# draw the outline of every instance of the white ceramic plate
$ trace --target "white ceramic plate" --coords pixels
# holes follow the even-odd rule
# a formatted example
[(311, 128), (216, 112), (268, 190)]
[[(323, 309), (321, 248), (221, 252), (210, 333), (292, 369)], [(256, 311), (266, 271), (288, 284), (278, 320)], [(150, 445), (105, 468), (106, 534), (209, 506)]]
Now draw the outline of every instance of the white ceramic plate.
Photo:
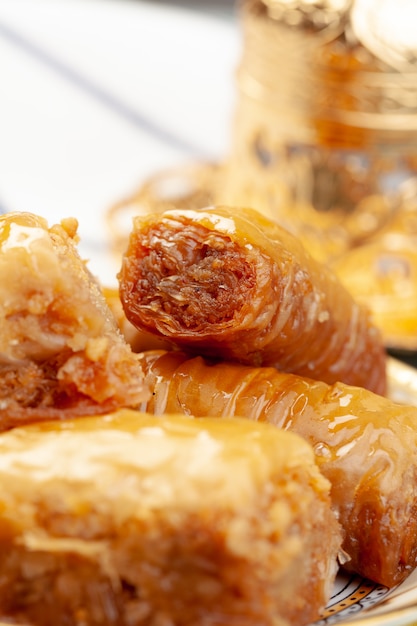
[[(81, 252), (90, 262), (90, 268), (105, 283), (113, 283), (117, 269), (108, 253), (110, 234), (106, 229), (105, 216), (109, 207), (132, 191), (152, 173), (196, 159), (220, 159), (227, 151), (234, 94), (234, 71), (238, 60), (240, 43), (237, 25), (229, 9), (214, 11), (211, 0), (187, 3), (114, 0), (3, 0), (0, 4), (0, 74), (2, 85), (0, 116), (0, 210), (34, 211), (52, 222), (73, 215), (80, 221)], [(355, 576), (339, 576), (321, 625), (354, 623), (361, 626), (398, 626), (417, 623), (417, 572), (397, 588), (391, 591)], [(417, 378), (414, 370), (391, 359), (389, 374), (391, 397), (417, 405)]]
[(390, 591), (382, 586), (354, 575), (339, 574), (330, 600), (321, 621), (317, 622), (317, 626), (326, 626), (332, 624), (337, 624), (341, 626), (354, 620), (356, 625), (370, 626), (375, 623), (388, 626), (396, 626), (402, 624), (410, 624), (417, 619), (417, 605), (413, 606), (417, 601), (417, 573), (413, 573), (410, 578), (396, 589)]

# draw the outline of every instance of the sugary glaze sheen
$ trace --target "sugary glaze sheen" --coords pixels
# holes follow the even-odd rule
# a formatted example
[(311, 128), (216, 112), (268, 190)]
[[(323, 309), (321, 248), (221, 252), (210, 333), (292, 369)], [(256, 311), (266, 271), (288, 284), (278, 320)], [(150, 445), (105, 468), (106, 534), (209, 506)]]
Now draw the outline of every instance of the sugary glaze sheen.
[(102, 287), (102, 291), (107, 304), (115, 319), (118, 327), (123, 336), (134, 352), (141, 352), (145, 350), (162, 349), (170, 349), (171, 344), (156, 335), (145, 330), (138, 329), (131, 324), (127, 318), (124, 311), (120, 299), (118, 287)]
[(176, 210), (136, 218), (119, 276), (121, 300), (127, 317), (135, 327), (150, 331), (186, 349), (207, 355), (252, 365), (271, 365), (280, 370), (324, 380), (329, 383), (340, 381), (365, 387), (383, 395), (386, 390), (386, 356), (379, 331), (372, 325), (368, 311), (357, 304), (332, 273), (312, 259), (295, 238), (276, 224), (251, 209), (221, 207), (212, 207), (200, 211)]
[(417, 565), (417, 407), (399, 405), (368, 390), (339, 383), (332, 385), (277, 371), (273, 368), (258, 368), (223, 362), (215, 363), (177, 351), (153, 351), (140, 355), (146, 382), (152, 392), (150, 400), (142, 405), (142, 409), (158, 415), (171, 412), (212, 417), (238, 416), (272, 424), (300, 435), (313, 446), (317, 462), (322, 472), (330, 480), (332, 504), (345, 533), (343, 547), (349, 558), (344, 567), (389, 587), (401, 582)]
[(24, 619), (36, 626), (44, 624), (146, 626), (160, 624), (188, 626), (254, 626), (301, 626), (317, 619), (329, 596), (335, 577), (342, 534), (330, 507), (329, 482), (319, 473), (311, 447), (300, 437), (268, 426), (238, 419), (216, 420), (169, 416), (158, 418), (126, 410), (105, 416), (46, 423), (11, 430), (0, 437), (0, 544), (3, 556), (0, 565), (0, 616)]
[(416, 235), (410, 236), (393, 232), (351, 250), (333, 262), (332, 267), (341, 281), (350, 291), (358, 302), (362, 302), (371, 311), (374, 322), (381, 330), (385, 345), (395, 350), (417, 351), (417, 258)]
[(69, 415), (103, 412), (122, 406), (134, 406), (147, 396), (140, 367), (135, 356), (119, 331), (97, 283), (91, 275), (77, 252), (77, 221), (71, 218), (49, 228), (45, 219), (28, 213), (10, 213), (0, 217), (0, 431), (20, 423), (55, 417), (60, 418)]

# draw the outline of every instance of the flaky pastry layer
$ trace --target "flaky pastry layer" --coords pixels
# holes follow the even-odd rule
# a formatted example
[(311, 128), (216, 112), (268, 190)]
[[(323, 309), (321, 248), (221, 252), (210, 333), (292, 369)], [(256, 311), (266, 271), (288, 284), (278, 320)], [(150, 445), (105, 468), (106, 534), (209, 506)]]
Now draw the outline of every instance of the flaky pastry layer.
[(339, 381), (365, 387), (382, 394), (386, 391), (386, 356), (379, 330), (373, 325), (367, 310), (356, 303), (351, 295), (328, 269), (314, 260), (295, 237), (275, 223), (254, 210), (238, 207), (216, 206), (197, 211), (178, 209), (136, 218), (119, 275), (121, 300), (127, 317), (135, 327), (148, 330), (171, 342), (195, 353), (256, 366), (265, 365), (332, 383)]
[(263, 367), (258, 368), (223, 362), (216, 363), (178, 351), (153, 351), (140, 355), (147, 383), (152, 392), (149, 400), (141, 408), (157, 415), (173, 412), (197, 416), (229, 417), (234, 415), (273, 424), (302, 436), (312, 445), (321, 471), (330, 481), (332, 503), (345, 533), (343, 547), (350, 558), (344, 566), (368, 578), (390, 587), (402, 581), (417, 566), (417, 408), (398, 404), (362, 388), (339, 383), (332, 385)]
[(0, 217), (0, 429), (6, 429), (17, 424), (53, 417), (101, 412), (122, 406), (134, 406), (147, 395), (141, 369), (131, 349), (122, 336), (95, 279), (91, 275), (77, 250), (77, 222), (73, 219), (64, 220), (61, 224), (49, 227), (43, 218), (27, 213), (10, 213)]
[(330, 506), (329, 484), (318, 471), (311, 447), (296, 435), (279, 431), (271, 426), (235, 419), (221, 421), (173, 416), (157, 418), (128, 410), (105, 416), (41, 424), (12, 430), (0, 436), (0, 547), (3, 555), (0, 564), (0, 615), (25, 620), (32, 624), (117, 625), (240, 626), (290, 626), (307, 624), (318, 618), (329, 596), (336, 572), (337, 558), (341, 540), (340, 530)]

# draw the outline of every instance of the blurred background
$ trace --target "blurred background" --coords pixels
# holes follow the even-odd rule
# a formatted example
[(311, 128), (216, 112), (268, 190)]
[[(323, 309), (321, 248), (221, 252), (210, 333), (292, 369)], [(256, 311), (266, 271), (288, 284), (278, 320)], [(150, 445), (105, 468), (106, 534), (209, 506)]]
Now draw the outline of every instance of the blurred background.
[(318, 257), (330, 262), (355, 295), (370, 306), (391, 347), (415, 365), (417, 360), (417, 35), (409, 15), (416, 16), (416, 0), (303, 0), (284, 2), (247, 0), (241, 13), (235, 0), (0, 0), (0, 211), (29, 211), (44, 216), (51, 223), (72, 215), (79, 220), (80, 252), (104, 284), (115, 284), (121, 258), (108, 253), (114, 238), (114, 223), (109, 221), (109, 210), (119, 203), (128, 205), (148, 178), (192, 164), (221, 164), (220, 184), (211, 178), (206, 188), (217, 187), (213, 200), (235, 205), (248, 204), (280, 218)]
[(108, 261), (104, 216), (111, 205), (134, 189), (153, 172), (195, 159), (221, 159), (229, 143), (229, 127), (234, 95), (233, 78), (240, 45), (233, 0), (177, 0), (0, 0), (0, 209), (5, 210), (33, 211), (53, 221), (69, 216), (79, 218), (82, 252), (89, 257), (91, 270), (108, 283), (113, 280), (114, 267)]

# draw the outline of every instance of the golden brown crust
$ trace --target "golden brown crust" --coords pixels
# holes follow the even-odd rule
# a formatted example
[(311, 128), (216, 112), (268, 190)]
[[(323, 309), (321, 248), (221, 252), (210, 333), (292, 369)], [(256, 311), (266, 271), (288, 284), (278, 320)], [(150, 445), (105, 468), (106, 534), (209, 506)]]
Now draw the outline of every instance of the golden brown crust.
[(332, 273), (312, 259), (295, 238), (270, 220), (251, 210), (215, 207), (199, 211), (175, 210), (136, 219), (119, 276), (121, 300), (127, 317), (135, 326), (155, 333), (188, 350), (216, 357), (252, 365), (271, 365), (280, 370), (320, 379), (330, 383), (338, 381), (363, 386), (382, 394), (386, 389), (386, 356), (379, 331), (372, 325), (368, 311), (357, 304)]
[(77, 253), (77, 221), (69, 219), (49, 228), (44, 219), (28, 213), (11, 213), (0, 217), (0, 429), (41, 419), (107, 411), (122, 406), (134, 406), (146, 396), (140, 365), (120, 333), (98, 285)]
[(331, 592), (340, 544), (340, 529), (330, 508), (329, 485), (319, 472), (310, 446), (298, 436), (244, 420), (196, 420), (175, 415), (159, 419), (131, 411), (122, 411), (102, 418), (89, 418), (13, 430), (0, 437), (0, 547), (4, 556), (0, 564), (0, 616), (20, 617), (36, 626), (44, 624), (146, 626), (162, 623), (186, 626), (254, 626), (301, 626), (317, 619)]
[(191, 358), (184, 353), (156, 351), (141, 356), (146, 381), (152, 392), (150, 400), (142, 405), (142, 409), (160, 415), (169, 412), (216, 417), (237, 416), (270, 423), (301, 435), (313, 446), (319, 466), (332, 485), (331, 495), (333, 504), (345, 533), (344, 548), (350, 558), (345, 566), (366, 577), (390, 587), (404, 579), (417, 564), (417, 408), (401, 406), (367, 390), (338, 383), (334, 385), (279, 372), (272, 368), (257, 368), (228, 363), (212, 363), (199, 357)]
[(102, 291), (108, 305), (116, 321), (118, 328), (127, 342), (135, 353), (149, 350), (160, 349), (170, 350), (171, 344), (168, 342), (147, 331), (135, 328), (133, 324), (127, 319), (121, 302), (118, 288), (114, 287), (102, 287)]
[(360, 246), (349, 251), (333, 262), (332, 266), (342, 283), (348, 288), (355, 298), (370, 310), (375, 324), (381, 331), (386, 346), (394, 350), (417, 350), (417, 237), (398, 232), (392, 232), (380, 237), (372, 239)]

